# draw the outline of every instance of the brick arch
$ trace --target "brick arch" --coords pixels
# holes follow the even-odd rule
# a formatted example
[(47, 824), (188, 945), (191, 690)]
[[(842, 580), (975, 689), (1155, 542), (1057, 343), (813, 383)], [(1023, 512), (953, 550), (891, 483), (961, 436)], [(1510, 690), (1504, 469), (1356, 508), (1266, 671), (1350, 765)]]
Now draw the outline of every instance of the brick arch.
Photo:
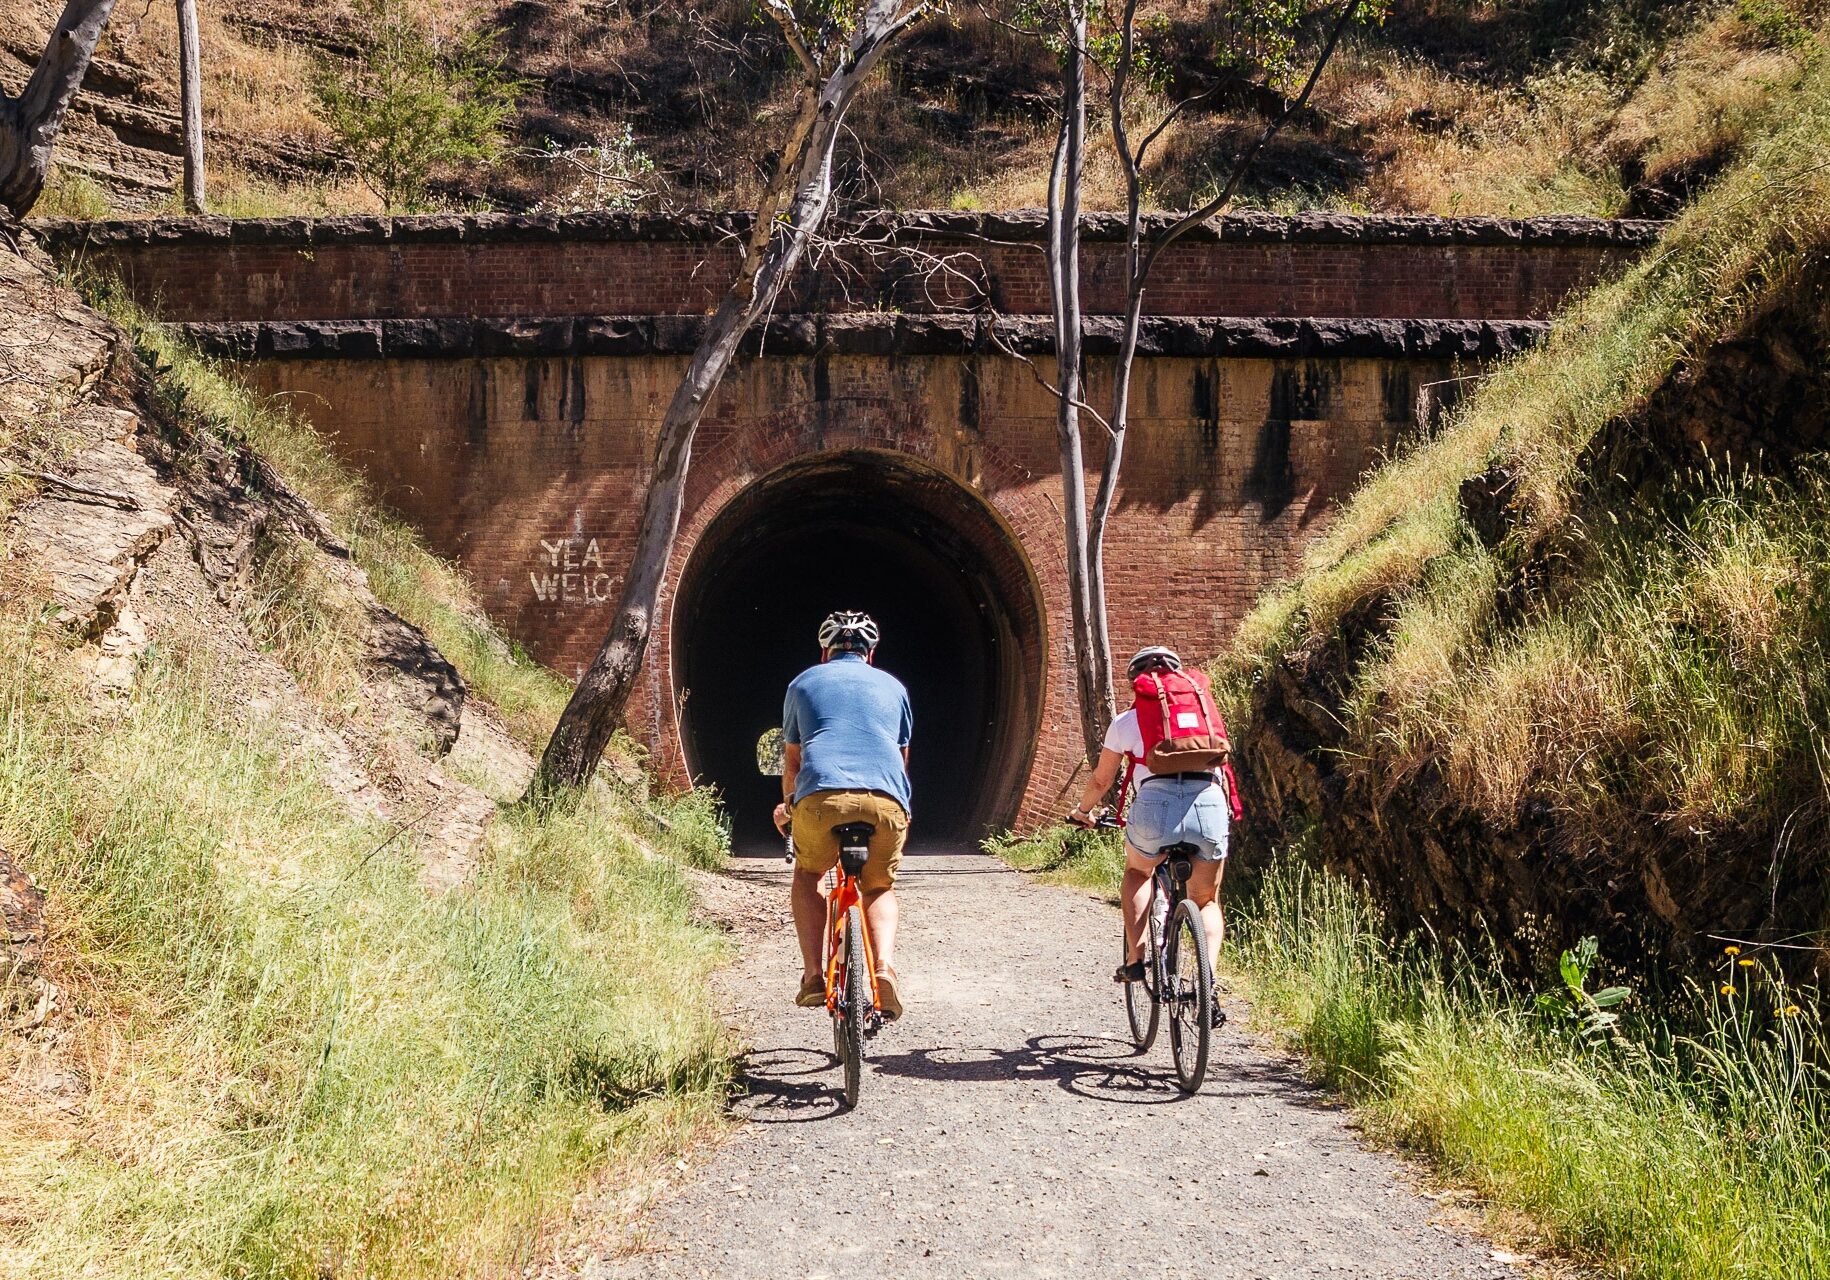
[(654, 745), (663, 774), (678, 784), (689, 780), (681, 734), (673, 610), (683, 578), (709, 529), (750, 495), (803, 468), (873, 457), (970, 502), (1009, 559), (1000, 569), (1007, 579), (1027, 582), (1034, 598), (1033, 635), (1038, 667), (1033, 742), (1026, 743), (1025, 776), (1010, 785), (1017, 800), (1004, 816), (1022, 825), (1052, 818), (1080, 761), (1065, 590), (1066, 558), (1058, 510), (1028, 471), (976, 436), (937, 433), (913, 411), (920, 407), (879, 397), (827, 401), (813, 423), (806, 419), (807, 408), (765, 416), (718, 435), (695, 455), (680, 529), (657, 606), (656, 626), (632, 723)]

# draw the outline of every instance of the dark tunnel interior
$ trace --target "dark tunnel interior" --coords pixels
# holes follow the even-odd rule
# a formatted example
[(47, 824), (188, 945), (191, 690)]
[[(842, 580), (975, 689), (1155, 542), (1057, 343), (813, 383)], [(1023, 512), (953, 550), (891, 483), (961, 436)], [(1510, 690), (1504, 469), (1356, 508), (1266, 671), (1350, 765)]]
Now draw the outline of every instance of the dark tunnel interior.
[(1037, 729), (1041, 694), (1041, 611), (1033, 582), (1010, 534), (974, 495), (949, 478), (885, 454), (858, 452), (793, 466), (759, 481), (727, 507), (702, 535), (682, 577), (673, 613), (674, 672), (686, 758), (696, 780), (717, 787), (725, 799), (739, 848), (775, 840), (769, 817), (780, 783), (757, 769), (757, 739), (779, 723), (784, 690), (794, 675), (819, 660), (815, 636), (821, 618), (836, 608), (862, 609), (878, 620), (883, 636), (876, 663), (908, 686), (915, 724), (910, 763), (915, 842), (972, 840), (1013, 818)]

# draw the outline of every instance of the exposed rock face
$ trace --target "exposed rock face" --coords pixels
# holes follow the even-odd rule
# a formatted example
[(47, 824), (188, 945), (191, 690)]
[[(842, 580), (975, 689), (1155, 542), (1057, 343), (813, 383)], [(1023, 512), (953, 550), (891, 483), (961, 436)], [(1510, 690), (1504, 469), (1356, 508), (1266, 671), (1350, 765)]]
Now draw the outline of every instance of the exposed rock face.
[[(441, 761), (463, 740), (467, 771), (524, 763), (525, 755), (483, 709), (470, 707), (462, 677), (420, 630), (382, 605), (326, 520), (246, 448), (233, 441), (195, 435), (167, 412), (120, 332), (49, 280), (43, 263), (0, 250), (0, 427), (47, 442), (34, 458), (3, 460), (16, 482), (30, 486), (4, 539), (15, 557), (3, 584), (49, 602), (48, 614), (77, 641), (101, 700), (131, 691), (147, 646), (177, 636), (208, 651), (234, 713), (273, 727), (355, 812), (407, 827), (423, 852), (427, 885), (448, 888), (465, 878), (495, 813), (495, 800), (449, 774)], [(264, 558), (282, 541), (302, 549), (360, 626), (360, 707), (332, 718), (315, 706), (281, 664), (252, 641), (242, 615)], [(11, 890), (0, 896), (10, 929), (42, 901)]]
[[(1571, 812), (1530, 794), (1511, 821), (1500, 823), (1460, 801), (1435, 757), (1397, 781), (1385, 776), (1351, 728), (1354, 675), (1391, 632), (1396, 610), (1389, 594), (1364, 600), (1324, 636), (1280, 655), (1259, 685), (1238, 745), (1254, 820), (1242, 831), (1241, 853), (1258, 860), (1307, 831), (1324, 863), (1372, 889), (1400, 921), (1456, 936), (1480, 928), (1518, 972), (1541, 972), (1546, 957), (1583, 934), (1598, 934), (1612, 954), (1681, 964), (1720, 949), (1723, 931), (1764, 939), (1820, 934), (1830, 927), (1830, 817), (1819, 803), (1802, 805), (1783, 825), (1722, 823), (1706, 833), (1639, 811), (1623, 799)], [(1580, 466), (1588, 480), (1576, 495), (1579, 519), (1597, 526), (1636, 500), (1659, 502), (1697, 484), (1707, 465), (1730, 465), (1782, 476), (1830, 445), (1830, 262), (1821, 261), (1731, 336), (1695, 354), (1632, 416), (1612, 422), (1592, 443)], [(1495, 603), (1502, 623), (1528, 609), (1553, 610), (1563, 589), (1580, 581), (1582, 551), (1551, 538), (1553, 544), (1515, 564)], [(1495, 548), (1512, 532), (1514, 476), (1499, 467), (1463, 482), (1460, 498), (1474, 536)], [(1775, 773), (1815, 777), (1813, 759), (1773, 759)], [(1830, 966), (1820, 953), (1793, 952), (1821, 978)]]

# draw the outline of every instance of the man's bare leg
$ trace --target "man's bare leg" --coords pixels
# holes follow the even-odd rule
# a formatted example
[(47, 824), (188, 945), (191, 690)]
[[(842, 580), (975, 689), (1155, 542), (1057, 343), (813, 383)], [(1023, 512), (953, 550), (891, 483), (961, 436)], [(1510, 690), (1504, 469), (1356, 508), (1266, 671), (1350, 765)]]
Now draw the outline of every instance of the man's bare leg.
[(826, 923), (826, 901), (820, 890), (821, 875), (803, 870), (797, 865), (792, 873), (791, 906), (803, 963), (803, 982), (820, 974), (824, 931)]
[(893, 957), (899, 914), (899, 908), (893, 889), (885, 889), (863, 895), (874, 959), (878, 970), (894, 970)]

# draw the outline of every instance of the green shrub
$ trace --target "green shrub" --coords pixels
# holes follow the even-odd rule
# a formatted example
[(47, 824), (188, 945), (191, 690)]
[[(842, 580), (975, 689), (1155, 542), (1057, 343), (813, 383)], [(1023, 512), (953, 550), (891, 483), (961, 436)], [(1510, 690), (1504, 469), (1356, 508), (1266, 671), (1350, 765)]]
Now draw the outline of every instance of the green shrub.
[(324, 118), (343, 142), (358, 173), (390, 212), (414, 210), (423, 203), (431, 173), (453, 164), (492, 162), (501, 157), (518, 98), (528, 86), (507, 72), (498, 34), (478, 29), (440, 38), (416, 9), (401, 0), (360, 0), (357, 13), (358, 51), (353, 65), (327, 62), (320, 70), (315, 88)]

